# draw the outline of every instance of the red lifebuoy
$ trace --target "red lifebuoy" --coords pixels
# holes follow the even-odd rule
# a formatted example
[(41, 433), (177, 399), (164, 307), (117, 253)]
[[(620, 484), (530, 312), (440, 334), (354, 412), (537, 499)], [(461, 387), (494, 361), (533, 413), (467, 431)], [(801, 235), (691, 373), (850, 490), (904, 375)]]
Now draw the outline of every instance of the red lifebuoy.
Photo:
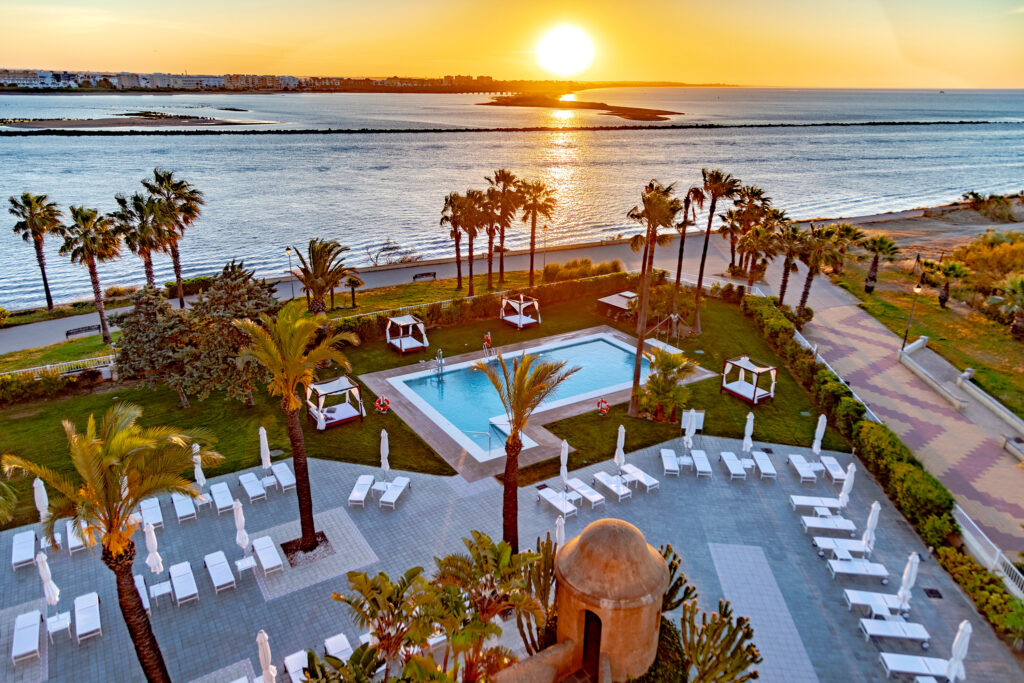
[(604, 415), (608, 413), (610, 409), (609, 403), (605, 399), (601, 398), (597, 403), (597, 407), (601, 415)]
[(387, 412), (390, 406), (390, 402), (388, 398), (381, 396), (375, 402), (375, 406), (378, 412), (383, 414)]
[(487, 348), (491, 348), (492, 344), (492, 341), (491, 336), (489, 332), (487, 332), (484, 337), (484, 344)]

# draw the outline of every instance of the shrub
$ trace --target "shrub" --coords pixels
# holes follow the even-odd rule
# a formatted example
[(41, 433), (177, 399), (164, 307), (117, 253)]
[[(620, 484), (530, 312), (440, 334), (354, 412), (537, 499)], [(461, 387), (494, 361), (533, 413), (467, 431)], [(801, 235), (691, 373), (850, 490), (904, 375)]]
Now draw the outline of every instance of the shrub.
[[(213, 278), (208, 276), (198, 276), (190, 278), (183, 278), (182, 283), (183, 291), (186, 296), (194, 295), (209, 288), (213, 281)], [(177, 295), (177, 285), (175, 281), (170, 281), (164, 283), (168, 295), (173, 297)]]
[(863, 419), (866, 412), (866, 407), (859, 401), (850, 396), (842, 396), (839, 401), (834, 412), (835, 424), (840, 433), (847, 438), (852, 437), (855, 425)]
[(684, 653), (681, 642), (682, 635), (678, 627), (670, 620), (662, 616), (657, 651), (654, 662), (645, 674), (637, 679), (637, 683), (675, 683), (686, 680), (684, 660)]
[(0, 326), (6, 323), (9, 317), (9, 312), (4, 308), (0, 306)]
[(944, 515), (940, 516), (932, 515), (925, 519), (919, 527), (919, 531), (923, 541), (930, 547), (935, 548), (943, 547), (946, 543), (947, 537), (956, 530), (956, 525), (950, 515)]
[(55, 371), (43, 372), (36, 377), (21, 373), (0, 375), (0, 405), (7, 405), (30, 400), (52, 398), (66, 392), (76, 384), (75, 378), (63, 376)]
[(883, 425), (873, 422), (863, 420), (855, 426), (853, 434), (853, 441), (859, 456), (866, 466), (874, 475), (882, 486), (887, 489), (889, 484), (890, 468), (894, 465), (900, 463), (909, 463), (918, 464), (917, 460), (896, 434)]
[(893, 465), (890, 470), (889, 494), (895, 505), (915, 527), (920, 527), (924, 521), (930, 517), (940, 517), (952, 512), (955, 502), (953, 496), (936, 478), (916, 464), (901, 462)]
[[(110, 286), (104, 290), (104, 297), (107, 299), (130, 296), (131, 295), (138, 291), (138, 287), (134, 286)], [(171, 283), (172, 287), (175, 283)]]
[(852, 392), (846, 385), (842, 383), (838, 376), (825, 367), (819, 369), (814, 378), (811, 390), (815, 401), (825, 415), (833, 416), (842, 398), (852, 398)]
[(589, 258), (569, 260), (563, 264), (547, 264), (544, 268), (542, 274), (542, 280), (546, 283), (560, 282), (609, 274), (623, 271), (622, 263), (618, 260), (609, 261), (594, 265)]
[(1013, 601), (1001, 580), (991, 572), (985, 569), (972, 558), (953, 548), (943, 546), (937, 550), (938, 562), (965, 591), (975, 603), (978, 609), (998, 631), (1005, 631), (1005, 619), (1013, 607)]

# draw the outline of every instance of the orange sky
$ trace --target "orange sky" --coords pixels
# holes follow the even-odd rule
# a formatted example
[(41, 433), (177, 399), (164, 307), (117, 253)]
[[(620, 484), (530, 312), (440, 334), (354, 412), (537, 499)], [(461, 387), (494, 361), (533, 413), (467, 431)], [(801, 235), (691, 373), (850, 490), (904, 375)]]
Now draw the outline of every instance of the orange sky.
[(0, 0), (0, 67), (21, 67), (204, 73), (269, 73), (298, 75), (435, 76), (455, 73), (486, 74), (501, 78), (549, 78), (537, 65), (532, 49), (546, 29), (566, 22), (588, 31), (596, 46), (596, 59), (580, 79), (664, 80), (800, 87), (1024, 87), (1024, 0), (733, 0), (725, 4), (681, 0), (518, 0), (506, 3), (453, 0), (295, 0), (288, 2), (261, 0), (181, 0), (172, 4), (127, 0)]

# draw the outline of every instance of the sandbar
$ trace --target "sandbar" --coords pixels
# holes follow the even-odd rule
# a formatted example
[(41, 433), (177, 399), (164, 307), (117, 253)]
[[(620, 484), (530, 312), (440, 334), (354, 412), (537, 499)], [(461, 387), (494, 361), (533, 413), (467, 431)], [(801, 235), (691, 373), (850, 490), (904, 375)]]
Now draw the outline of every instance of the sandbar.
[(602, 115), (614, 116), (620, 118), (633, 121), (668, 121), (670, 116), (682, 114), (679, 112), (647, 108), (627, 107), (598, 102), (567, 100), (562, 100), (553, 95), (533, 94), (515, 94), (517, 95), (499, 96), (493, 97), (490, 101), (477, 104), (492, 106), (534, 107), (573, 110), (580, 109), (600, 110)]

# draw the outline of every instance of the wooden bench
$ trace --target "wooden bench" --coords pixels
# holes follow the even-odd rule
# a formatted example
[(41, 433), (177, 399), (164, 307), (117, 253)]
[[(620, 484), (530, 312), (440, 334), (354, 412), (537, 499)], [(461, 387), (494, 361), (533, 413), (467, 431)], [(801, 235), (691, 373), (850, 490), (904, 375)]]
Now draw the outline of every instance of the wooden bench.
[(423, 280), (427, 279), (436, 280), (436, 272), (421, 272), (413, 275), (412, 280), (414, 281)]
[(101, 326), (97, 324), (98, 325), (93, 325), (70, 329), (71, 330), (67, 330), (65, 334), (67, 339), (75, 335), (91, 332), (101, 332)]

